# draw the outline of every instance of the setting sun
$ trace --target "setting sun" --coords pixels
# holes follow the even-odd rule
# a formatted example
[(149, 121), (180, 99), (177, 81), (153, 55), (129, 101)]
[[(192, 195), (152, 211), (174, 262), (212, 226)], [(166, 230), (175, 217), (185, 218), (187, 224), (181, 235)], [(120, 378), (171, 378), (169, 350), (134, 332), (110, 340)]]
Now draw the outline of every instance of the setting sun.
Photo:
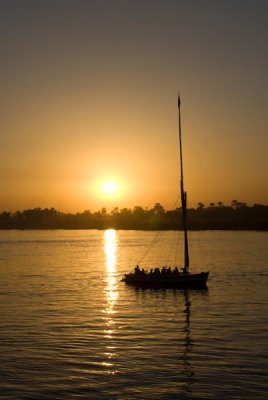
[(91, 187), (91, 192), (95, 198), (100, 200), (106, 204), (112, 205), (114, 206), (118, 206), (118, 201), (124, 201), (125, 190), (125, 186), (123, 182), (119, 178), (111, 177), (107, 177), (105, 178), (99, 179), (94, 182)]
[(109, 181), (104, 183), (103, 183), (102, 187), (102, 191), (106, 194), (112, 195), (116, 194), (118, 190), (118, 186), (115, 182)]

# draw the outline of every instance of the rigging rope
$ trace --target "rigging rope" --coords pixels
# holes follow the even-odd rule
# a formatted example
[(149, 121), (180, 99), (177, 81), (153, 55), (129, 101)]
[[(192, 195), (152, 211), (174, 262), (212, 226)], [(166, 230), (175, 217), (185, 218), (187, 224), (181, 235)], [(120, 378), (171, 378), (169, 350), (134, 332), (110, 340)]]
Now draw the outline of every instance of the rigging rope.
[[(140, 258), (137, 263), (137, 265), (141, 264), (147, 256), (151, 249), (159, 242), (160, 238), (164, 235), (165, 231), (165, 229), (164, 228), (169, 224), (175, 220), (176, 216), (177, 215), (171, 214), (168, 219), (166, 219), (162, 228), (162, 230), (158, 230), (154, 238), (148, 243), (144, 252)], [(171, 209), (176, 209), (176, 207), (179, 201), (180, 201), (180, 197), (178, 197), (173, 205)]]

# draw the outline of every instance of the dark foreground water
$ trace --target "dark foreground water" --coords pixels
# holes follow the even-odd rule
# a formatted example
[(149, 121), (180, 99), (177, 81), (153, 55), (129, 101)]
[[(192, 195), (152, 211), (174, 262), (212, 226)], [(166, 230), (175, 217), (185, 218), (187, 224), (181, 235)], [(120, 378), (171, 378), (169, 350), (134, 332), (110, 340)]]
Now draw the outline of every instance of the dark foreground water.
[[(191, 247), (192, 261), (198, 268), (211, 270), (207, 291), (137, 290), (127, 286), (119, 279), (145, 254), (146, 245), (155, 238), (156, 232), (109, 231), (14, 231), (0, 232), (0, 399), (116, 399), (120, 400), (135, 399), (268, 399), (268, 270), (268, 233), (248, 232), (196, 232), (191, 234)], [(168, 232), (160, 238), (158, 246), (152, 248), (144, 260), (144, 266), (157, 266), (177, 263), (176, 256), (177, 245), (175, 232)]]

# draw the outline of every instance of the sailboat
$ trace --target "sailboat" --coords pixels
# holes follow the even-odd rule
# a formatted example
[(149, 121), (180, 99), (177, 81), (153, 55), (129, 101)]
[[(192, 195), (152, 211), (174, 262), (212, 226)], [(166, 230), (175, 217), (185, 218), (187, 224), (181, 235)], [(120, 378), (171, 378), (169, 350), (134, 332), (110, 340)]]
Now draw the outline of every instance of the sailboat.
[(184, 189), (183, 161), (182, 152), (182, 143), (181, 120), (181, 106), (180, 95), (178, 95), (179, 142), (180, 164), (180, 188), (181, 198), (182, 218), (184, 237), (184, 265), (180, 271), (177, 267), (173, 269), (163, 267), (161, 271), (159, 268), (152, 269), (149, 273), (137, 266), (132, 273), (125, 274), (124, 280), (126, 284), (138, 287), (147, 287), (156, 288), (160, 287), (187, 288), (206, 288), (206, 284), (208, 279), (209, 273), (208, 271), (204, 272), (194, 273), (190, 273), (190, 263), (188, 243), (187, 212), (187, 195)]

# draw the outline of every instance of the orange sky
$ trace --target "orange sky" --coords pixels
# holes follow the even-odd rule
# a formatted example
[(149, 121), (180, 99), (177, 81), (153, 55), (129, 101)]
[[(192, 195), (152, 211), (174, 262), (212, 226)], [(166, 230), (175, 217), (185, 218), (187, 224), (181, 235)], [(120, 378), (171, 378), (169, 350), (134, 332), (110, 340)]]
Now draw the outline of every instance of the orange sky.
[[(63, 211), (96, 211), (105, 205), (109, 210), (114, 207), (153, 206), (157, 201), (172, 209), (179, 194), (179, 161), (177, 111), (177, 90), (181, 91), (185, 181), (190, 206), (195, 206), (200, 201), (205, 203), (222, 201), (228, 204), (234, 199), (252, 204), (257, 203), (268, 204), (267, 117), (267, 2), (239, 0), (233, 2), (211, 1), (203, 2), (163, 1), (118, 1), (89, 2), (69, 0), (53, 2), (41, 1), (36, 2), (13, 0), (0, 2), (1, 10), (0, 16), (3, 33), (0, 40), (3, 53), (0, 69), (1, 83), (0, 106), (0, 181), (1, 187), (0, 210), (12, 211), (35, 207), (54, 207)], [(101, 185), (106, 181), (117, 181), (120, 190), (114, 194), (102, 192)]]

